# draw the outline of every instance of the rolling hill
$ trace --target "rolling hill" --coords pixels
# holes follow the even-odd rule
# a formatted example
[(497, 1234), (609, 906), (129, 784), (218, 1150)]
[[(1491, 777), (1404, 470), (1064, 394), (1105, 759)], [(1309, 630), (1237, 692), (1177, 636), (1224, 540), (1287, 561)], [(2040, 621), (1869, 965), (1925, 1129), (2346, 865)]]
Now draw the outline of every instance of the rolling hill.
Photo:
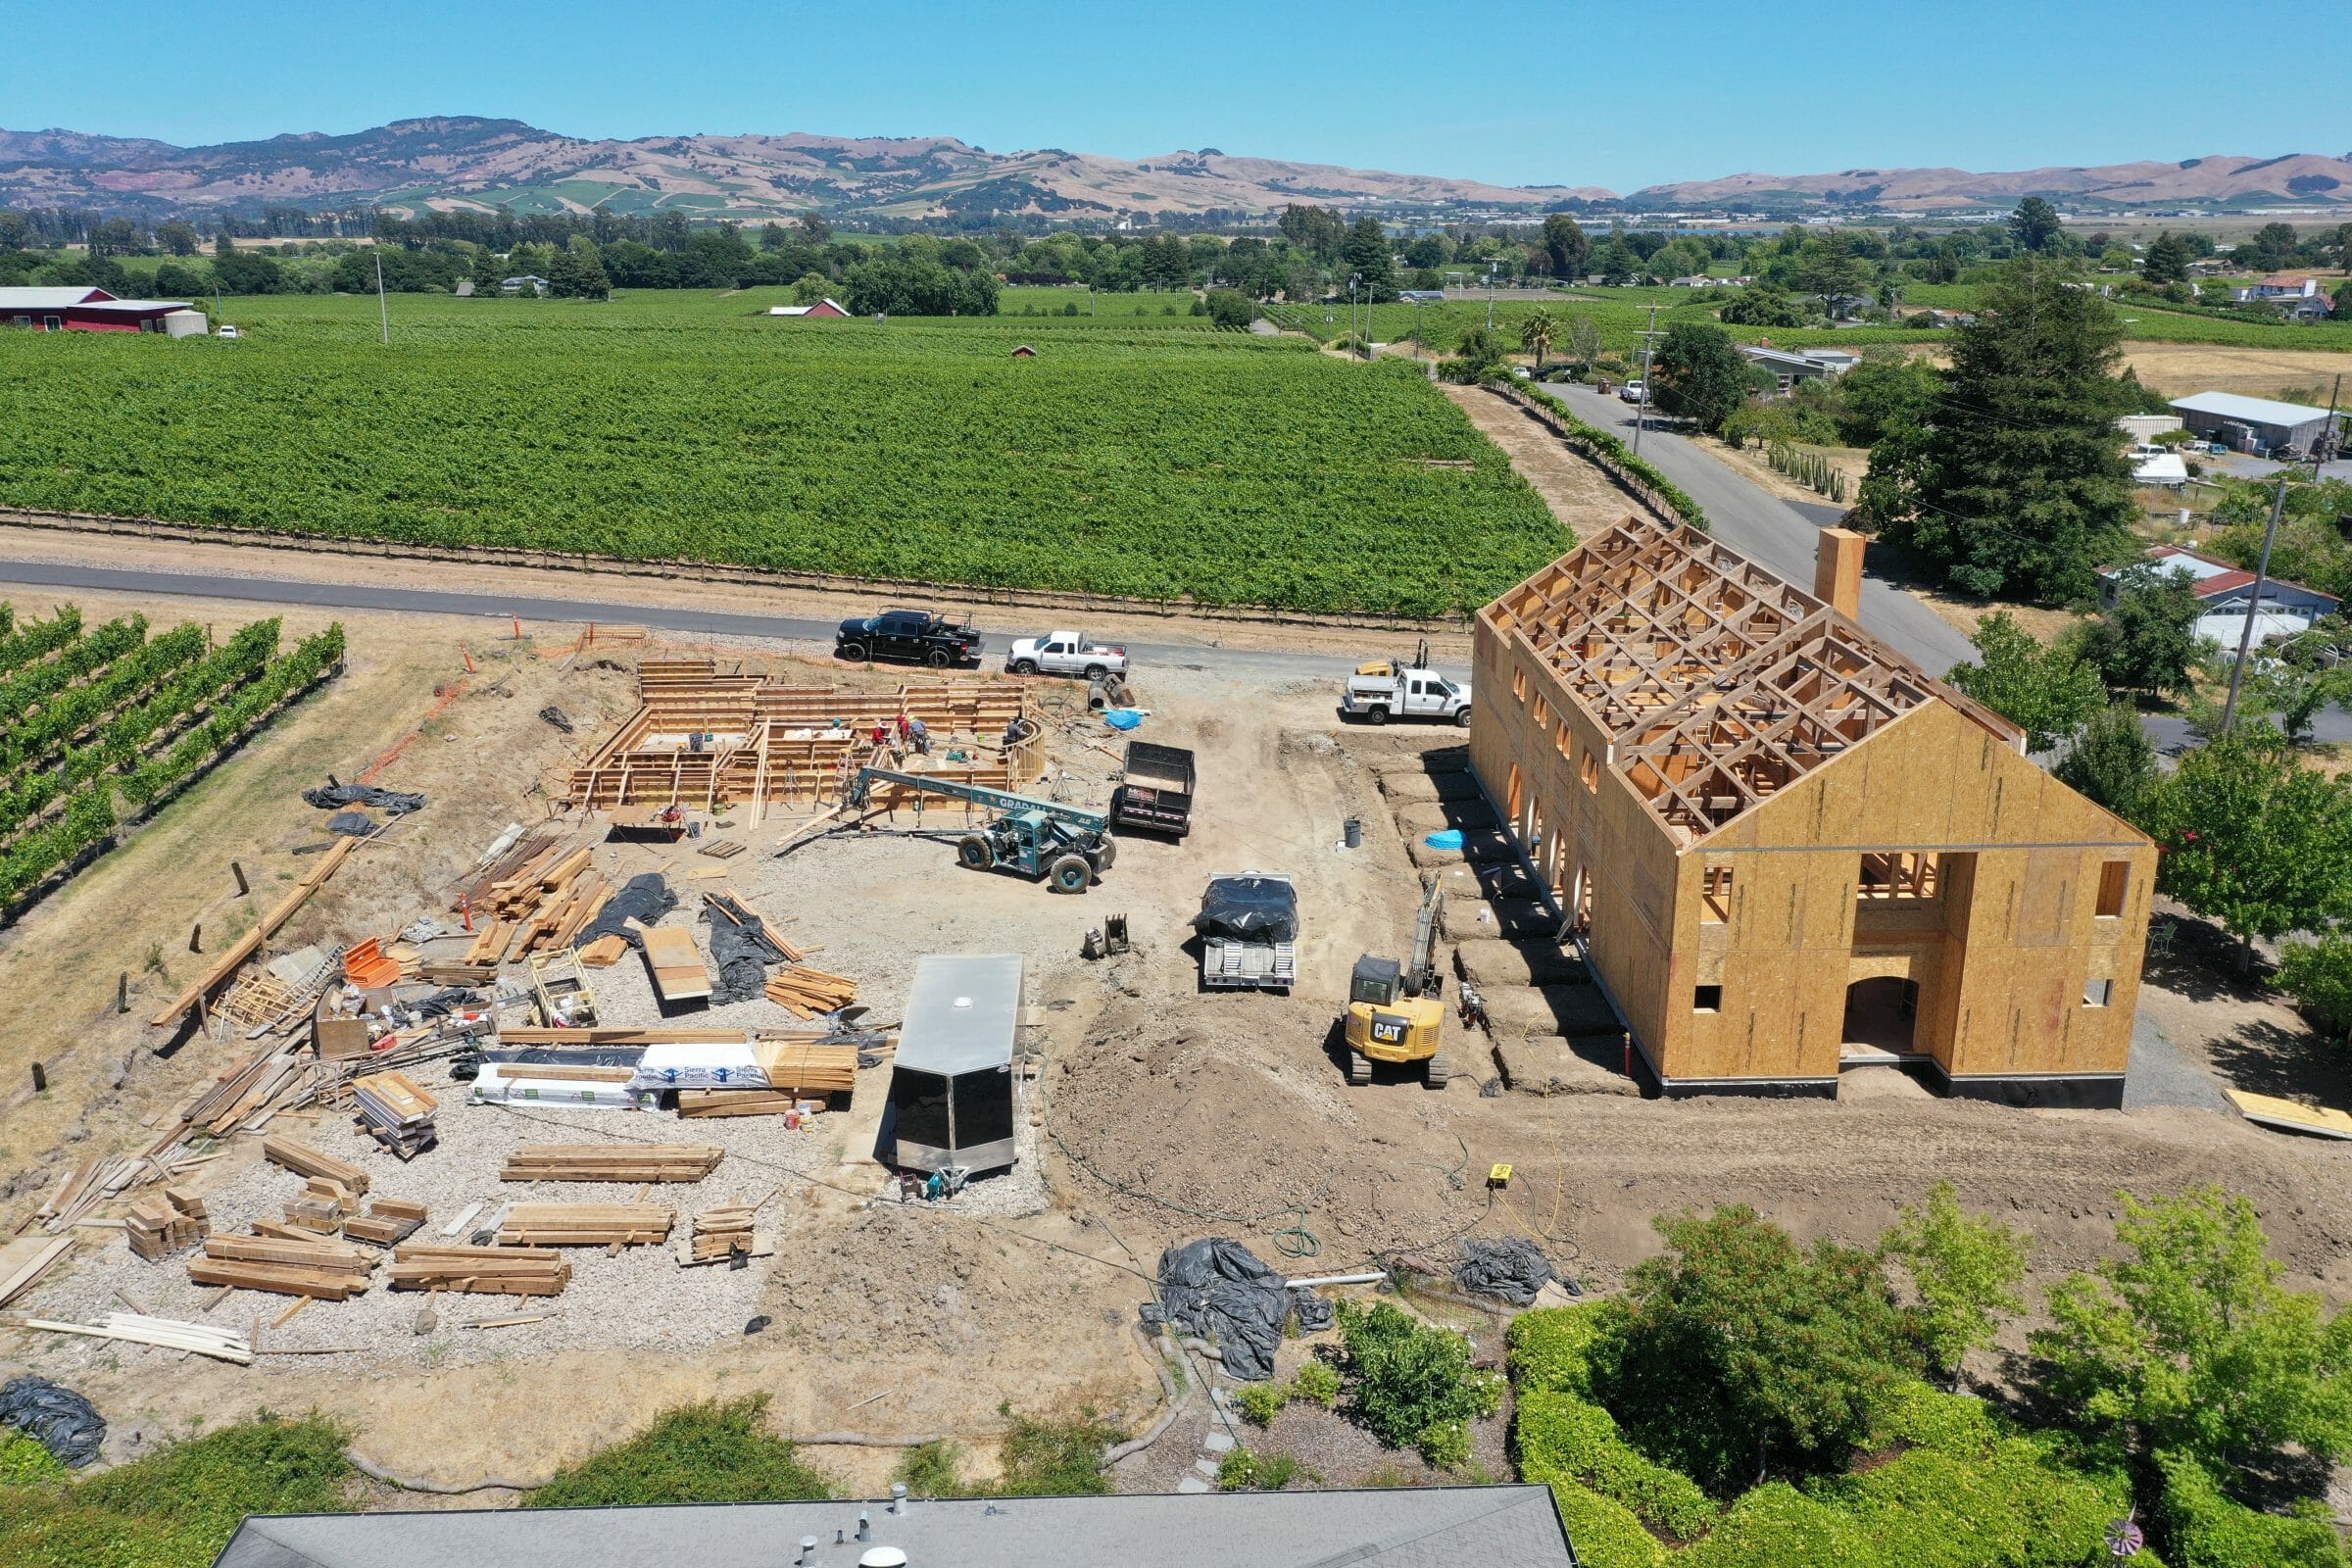
[(2302, 154), (2266, 159), (2230, 156), (1987, 174), (1950, 169), (1857, 169), (1809, 176), (1749, 173), (1648, 187), (1626, 198), (1598, 186), (1519, 186), (1233, 155), (1209, 147), (1131, 161), (1050, 148), (997, 154), (954, 137), (841, 137), (806, 133), (674, 136), (620, 140), (575, 139), (512, 120), (453, 116), (409, 120), (349, 134), (301, 133), (198, 147), (64, 130), (0, 131), (0, 203), (89, 206), (158, 218), (172, 212), (284, 204), (316, 209), (373, 204), (397, 209), (501, 207), (519, 212), (682, 213), (760, 220), (815, 209), (839, 215), (911, 218), (1022, 216), (1109, 219), (1128, 214), (1262, 214), (1293, 202), (1435, 214), (1617, 206), (1789, 212), (1979, 208), (2040, 193), (2082, 205), (2226, 207), (2352, 203), (2352, 159)]

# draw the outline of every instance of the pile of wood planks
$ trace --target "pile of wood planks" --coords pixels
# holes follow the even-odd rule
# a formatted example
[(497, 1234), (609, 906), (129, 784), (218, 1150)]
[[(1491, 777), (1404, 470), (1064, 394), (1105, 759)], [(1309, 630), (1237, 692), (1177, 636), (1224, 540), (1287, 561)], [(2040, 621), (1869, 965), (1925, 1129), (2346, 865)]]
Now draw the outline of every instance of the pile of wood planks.
[(571, 1268), (557, 1251), (548, 1249), (410, 1244), (396, 1248), (388, 1273), (394, 1290), (433, 1290), (476, 1294), (531, 1296), (559, 1296), (569, 1283)]
[(404, 1163), (438, 1143), (434, 1120), (438, 1100), (399, 1071), (385, 1071), (356, 1078), (350, 1086), (359, 1105), (361, 1126)]
[(637, 1246), (662, 1243), (668, 1238), (675, 1216), (672, 1210), (662, 1205), (632, 1203), (516, 1203), (510, 1206), (495, 1235), (500, 1247)]
[(340, 837), (278, 903), (263, 912), (255, 928), (230, 945), (202, 976), (150, 1020), (152, 1028), (173, 1027), (188, 1010), (195, 1008), (258, 951), (270, 933), (290, 917), (336, 869), (362, 840)]
[(142, 1314), (115, 1312), (98, 1324), (80, 1324), (39, 1319), (24, 1320), (23, 1327), (182, 1350), (239, 1364), (251, 1364), (253, 1354), (250, 1339), (213, 1326), (153, 1317)]
[(800, 963), (806, 956), (804, 952), (786, 939), (777, 928), (744, 900), (734, 889), (728, 888), (722, 892), (705, 895), (705, 907), (712, 919), (724, 919), (739, 926), (757, 925), (760, 932), (788, 963)]
[(796, 964), (769, 976), (766, 989), (767, 998), (798, 1018), (808, 1019), (839, 1010), (857, 1001), (858, 987), (854, 980), (815, 969), (803, 964)]
[(749, 1254), (755, 1245), (753, 1204), (741, 1204), (703, 1211), (694, 1217), (690, 1246), (682, 1261), (700, 1263), (723, 1260), (739, 1252)]
[(30, 1288), (73, 1250), (74, 1239), (71, 1235), (52, 1238), (24, 1238), (0, 1245), (0, 1306)]
[(509, 1158), (500, 1175), (503, 1181), (595, 1182), (612, 1184), (698, 1182), (708, 1177), (723, 1158), (723, 1148), (706, 1145), (617, 1145), (565, 1146), (544, 1145), (519, 1148)]
[(682, 1089), (677, 1091), (677, 1114), (684, 1119), (784, 1114), (797, 1108), (811, 1110), (822, 1108), (821, 1102), (808, 1101), (792, 1092), (766, 1089)]
[(364, 1170), (308, 1146), (287, 1138), (269, 1136), (263, 1140), (263, 1152), (266, 1159), (306, 1177), (321, 1177), (333, 1181), (353, 1194), (363, 1195), (368, 1192), (370, 1178)]
[(759, 1041), (755, 1046), (755, 1055), (770, 1089), (822, 1096), (850, 1093), (854, 1088), (859, 1048), (851, 1042), (824, 1042), (808, 1039)]
[(194, 1284), (342, 1300), (368, 1290), (378, 1254), (368, 1250), (321, 1238), (298, 1240), (262, 1236), (215, 1235), (206, 1237), (204, 1256), (189, 1260), (189, 1278)]
[(405, 1240), (421, 1226), (429, 1215), (425, 1203), (406, 1200), (376, 1199), (370, 1201), (367, 1214), (346, 1219), (343, 1233), (350, 1239), (381, 1246), (388, 1246)]
[(211, 1232), (205, 1202), (182, 1188), (172, 1187), (138, 1195), (126, 1208), (125, 1239), (133, 1254), (151, 1261), (203, 1240)]
[(216, 1075), (215, 1081), (179, 1109), (178, 1121), (189, 1130), (224, 1137), (250, 1123), (257, 1128), (267, 1117), (263, 1107), (282, 1104), (297, 1099), (316, 1083), (320, 1064), (301, 1054), (298, 1043), (267, 1046)]
[(469, 963), (495, 965), (519, 955), (564, 947), (597, 915), (612, 889), (591, 866), (591, 850), (585, 846), (567, 851), (557, 845), (542, 851), (507, 876), (488, 884), (485, 898), (474, 905), (477, 937), (466, 955)]
[(81, 1219), (102, 1200), (120, 1193), (148, 1168), (144, 1160), (91, 1153), (70, 1171), (29, 1219), (44, 1222), (44, 1228), (54, 1235)]
[(331, 1235), (340, 1230), (348, 1218), (358, 1213), (360, 1195), (340, 1181), (327, 1177), (313, 1177), (308, 1180), (302, 1195), (285, 1205), (285, 1224), (301, 1231)]

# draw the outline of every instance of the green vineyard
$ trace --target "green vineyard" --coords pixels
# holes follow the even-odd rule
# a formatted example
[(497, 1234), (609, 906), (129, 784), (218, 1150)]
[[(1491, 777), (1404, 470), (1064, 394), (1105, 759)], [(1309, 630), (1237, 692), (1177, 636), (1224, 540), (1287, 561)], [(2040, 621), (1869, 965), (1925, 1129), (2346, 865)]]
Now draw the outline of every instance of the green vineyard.
[(343, 630), (334, 624), (280, 657), (276, 619), (251, 623), (217, 648), (191, 623), (150, 639), (145, 619), (134, 614), (86, 630), (74, 606), (63, 607), (49, 619), (18, 624), (10, 607), (0, 604), (0, 911), (10, 910), (112, 838), (120, 817), (145, 814), (186, 785), (289, 701), (340, 665)]
[(86, 333), (0, 335), (0, 398), (17, 416), (0, 455), (0, 504), (438, 546), (493, 546), (646, 560), (688, 560), (945, 584), (996, 585), (1317, 611), (1441, 614), (1466, 612), (1565, 548), (1560, 527), (1507, 461), (1413, 366), (1346, 364), (1300, 340), (1209, 330), (1189, 315), (870, 321), (770, 318), (771, 290), (729, 295), (654, 293), (605, 303), (398, 298), (389, 347), (379, 342), (375, 301), (296, 295), (234, 301), (241, 342)]

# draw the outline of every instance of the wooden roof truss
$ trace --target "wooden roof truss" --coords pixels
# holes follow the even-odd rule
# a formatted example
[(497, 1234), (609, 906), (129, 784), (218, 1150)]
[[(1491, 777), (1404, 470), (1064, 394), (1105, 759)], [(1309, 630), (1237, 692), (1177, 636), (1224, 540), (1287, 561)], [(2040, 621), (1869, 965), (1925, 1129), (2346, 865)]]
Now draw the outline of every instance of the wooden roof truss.
[(1685, 841), (1712, 832), (1942, 691), (1924, 672), (1818, 601), (1700, 532), (1629, 525), (1612, 530), (1499, 600), (1489, 612), (1499, 629), (1516, 632), (1554, 669), (1583, 710), (1612, 737), (1608, 763), (1634, 784), (1661, 822)]

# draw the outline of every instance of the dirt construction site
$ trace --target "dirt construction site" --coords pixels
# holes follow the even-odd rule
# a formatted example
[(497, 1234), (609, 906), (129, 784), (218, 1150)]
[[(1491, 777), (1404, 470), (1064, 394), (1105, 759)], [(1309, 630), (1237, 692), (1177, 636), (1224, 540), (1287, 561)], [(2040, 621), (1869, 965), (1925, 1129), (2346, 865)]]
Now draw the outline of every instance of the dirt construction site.
[[(1200, 778), (1190, 836), (1118, 835), (1115, 860), (1083, 895), (956, 863), (960, 806), (861, 813), (838, 801), (841, 760), (871, 747), (861, 723), (808, 754), (807, 802), (750, 809), (720, 783), (657, 791), (682, 817), (639, 825), (645, 794), (588, 810), (572, 806), (584, 772), (667, 675), (755, 676), (847, 715), (897, 705), (931, 672), (842, 663), (804, 641), (659, 642), (636, 628), (480, 620), (347, 612), (348, 668), (0, 936), (0, 1286), (40, 1250), (57, 1252), (3, 1307), (0, 1378), (29, 1369), (87, 1394), (111, 1419), (110, 1456), (267, 1409), (336, 1414), (373, 1467), (480, 1506), (694, 1398), (767, 1391), (773, 1421), (850, 1487), (877, 1489), (904, 1444), (954, 1437), (985, 1466), (1004, 1410), (1096, 1413), (1124, 1434), (1161, 1434), (1112, 1472), (1131, 1491), (1194, 1482), (1221, 1416), (1167, 1374), (1138, 1324), (1164, 1248), (1229, 1236), (1291, 1276), (1349, 1275), (1411, 1259), (1443, 1271), (1464, 1239), (1531, 1239), (1575, 1289), (1606, 1292), (1658, 1248), (1653, 1215), (1744, 1201), (1802, 1238), (1872, 1239), (1938, 1179), (2031, 1234), (2038, 1281), (2088, 1263), (2110, 1244), (2117, 1197), (2216, 1181), (2254, 1198), (2292, 1286), (2352, 1297), (2352, 1146), (2263, 1131), (2187, 1094), (2116, 1111), (2031, 1110), (1941, 1099), (1891, 1068), (1853, 1072), (1834, 1101), (1642, 1098), (1606, 1012), (1514, 858), (1491, 851), (1494, 823), (1452, 726), (1342, 723), (1333, 680), (1199, 660), (1141, 663), (1128, 690), (1144, 737), (1194, 750)], [(931, 1197), (875, 1157), (894, 1054), (919, 958), (963, 953), (1021, 957), (1013, 1166)], [(598, 1027), (762, 1041), (768, 1113), (684, 1115), (719, 1088), (605, 1106), (547, 1093), (489, 1103), (474, 1054), (544, 1024), (529, 962), (593, 930), (601, 897), (656, 876), (675, 905), (582, 945)], [(1001, 712), (1026, 714), (1021, 792), (1099, 810), (1118, 784), (1124, 744), (1074, 680), (1000, 674), (994, 648), (915, 761), (945, 771), (1004, 765)], [(1483, 1026), (1448, 1008), (1449, 1084), (1392, 1067), (1351, 1088), (1338, 1027), (1357, 956), (1406, 952), (1427, 874), (1443, 889), (1445, 997), (1478, 994)], [(1287, 871), (1298, 886), (1297, 984), (1288, 992), (1204, 990), (1191, 921), (1211, 873)], [(2153, 974), (2148, 1009), (2184, 1071), (2223, 1066), (2248, 1013), (2217, 989)], [(718, 900), (761, 922), (782, 951), (763, 993), (714, 1004), (679, 998), (678, 965), (712, 982)], [(249, 1352), (241, 1359), (19, 1324), (101, 1324), (120, 1312), (194, 1325)], [(332, 777), (426, 797), (348, 838), (301, 795)], [(80, 593), (84, 612), (234, 623), (250, 606)], [(360, 1290), (220, 1283), (207, 1255), (229, 1264), (374, 1271)], [(295, 904), (256, 956), (166, 1027), (154, 1025), (282, 901)], [(1347, 660), (1391, 654), (1373, 634), (1333, 629), (1258, 633), (1265, 645)], [(591, 1243), (543, 1247), (533, 1207), (593, 1205)], [(538, 1259), (493, 1279), (427, 1254), (479, 1242)], [(564, 1065), (552, 1082), (583, 1099), (625, 1097), (627, 1072)], [(1399, 1457), (1338, 1446), (1322, 1462), (1336, 1485)], [(547, 1180), (531, 1150), (586, 1148), (584, 1179)], [(777, 1066), (809, 1041), (849, 1042), (826, 1074)], [(313, 1023), (322, 1014), (371, 1032), (333, 1057)], [(1083, 951), (1111, 916), (1125, 916), (1129, 950), (1092, 958)], [(46, 613), (56, 590), (10, 588), (19, 614)], [(388, 1110), (354, 1085), (396, 1073)], [(1435, 648), (1440, 667), (1466, 668), (1464, 638)], [(1464, 1318), (1492, 1350), (1494, 1313)], [(804, 714), (778, 736), (837, 729)], [(698, 1217), (720, 1240), (696, 1263)], [(846, 986), (861, 1012), (826, 1019)], [(329, 618), (291, 611), (290, 634)]]

